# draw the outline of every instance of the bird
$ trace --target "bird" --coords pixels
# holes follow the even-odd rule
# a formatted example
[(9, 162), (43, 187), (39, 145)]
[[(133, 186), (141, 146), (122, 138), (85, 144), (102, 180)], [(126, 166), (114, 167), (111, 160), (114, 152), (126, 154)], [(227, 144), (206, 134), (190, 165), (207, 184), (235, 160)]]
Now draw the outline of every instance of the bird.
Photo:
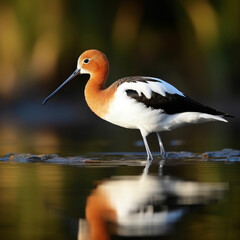
[(77, 68), (64, 82), (43, 101), (43, 105), (65, 85), (78, 75), (85, 74), (90, 75), (85, 87), (84, 93), (86, 101), (90, 109), (99, 117), (111, 123), (125, 128), (134, 129), (139, 129), (143, 140), (147, 155), (147, 159), (149, 162), (153, 160), (153, 156), (150, 150), (147, 140), (147, 136), (151, 133), (156, 133), (160, 149), (160, 155), (162, 159), (166, 159), (167, 155), (160, 136), (160, 132), (165, 131), (169, 131), (185, 125), (205, 122), (216, 121), (229, 122), (224, 118), (233, 116), (202, 104), (192, 99), (169, 83), (158, 78), (143, 76), (133, 76), (121, 78), (109, 86), (105, 86), (109, 73), (109, 61), (105, 54), (98, 50), (94, 49), (90, 49), (83, 52), (79, 57), (77, 61)]

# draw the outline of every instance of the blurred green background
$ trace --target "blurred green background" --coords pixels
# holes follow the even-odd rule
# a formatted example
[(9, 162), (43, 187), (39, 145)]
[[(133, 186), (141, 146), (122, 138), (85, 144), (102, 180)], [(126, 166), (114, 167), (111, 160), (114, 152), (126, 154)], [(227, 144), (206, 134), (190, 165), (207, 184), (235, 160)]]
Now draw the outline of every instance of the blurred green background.
[[(159, 1), (147, 0), (138, 1), (116, 0), (81, 1), (73, 0), (32, 0), (0, 0), (0, 155), (12, 152), (57, 153), (68, 155), (102, 151), (144, 151), (138, 131), (128, 130), (111, 125), (96, 117), (88, 108), (84, 100), (83, 91), (88, 76), (81, 76), (68, 85), (45, 106), (40, 105), (44, 98), (48, 95), (75, 70), (78, 56), (87, 49), (95, 48), (102, 51), (108, 56), (110, 63), (110, 72), (108, 84), (122, 77), (133, 75), (142, 75), (158, 77), (172, 84), (191, 97), (201, 102), (236, 116), (239, 116), (239, 104), (240, 70), (239, 66), (240, 46), (240, 0), (163, 0)], [(163, 133), (163, 139), (167, 150), (205, 151), (231, 147), (238, 148), (239, 120), (230, 118), (230, 124), (216, 123), (185, 127), (170, 133)], [(150, 137), (152, 150), (158, 151), (157, 140)]]

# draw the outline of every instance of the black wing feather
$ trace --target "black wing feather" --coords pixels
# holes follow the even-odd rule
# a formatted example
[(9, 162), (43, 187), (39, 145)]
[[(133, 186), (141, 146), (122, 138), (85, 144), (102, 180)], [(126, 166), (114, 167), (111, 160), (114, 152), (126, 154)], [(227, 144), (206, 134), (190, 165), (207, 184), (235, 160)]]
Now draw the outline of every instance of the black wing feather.
[(154, 92), (152, 92), (152, 96), (149, 100), (143, 93), (140, 95), (134, 90), (130, 89), (125, 91), (129, 97), (136, 99), (135, 100), (144, 104), (148, 107), (150, 107), (154, 109), (162, 109), (165, 113), (169, 114), (173, 114), (187, 112), (197, 112), (210, 114), (215, 115), (219, 115), (227, 117), (234, 117), (230, 115), (214, 109), (197, 102), (187, 96), (183, 96), (176, 94), (174, 94), (166, 93), (166, 96), (162, 96), (161, 94)]

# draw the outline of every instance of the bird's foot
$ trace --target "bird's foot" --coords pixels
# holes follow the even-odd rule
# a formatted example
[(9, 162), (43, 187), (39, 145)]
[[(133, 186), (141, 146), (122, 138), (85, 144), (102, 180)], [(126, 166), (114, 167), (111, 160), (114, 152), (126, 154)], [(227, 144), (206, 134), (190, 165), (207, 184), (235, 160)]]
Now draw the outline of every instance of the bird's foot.
[(149, 170), (149, 166), (150, 167), (153, 160), (153, 157), (151, 153), (148, 153), (147, 156), (147, 160), (145, 168), (144, 167), (143, 175), (147, 175)]
[(166, 159), (167, 157), (167, 152), (165, 151), (163, 147), (160, 149), (160, 157), (161, 155), (162, 159)]
[(153, 158), (152, 154), (150, 153), (148, 153), (147, 157), (147, 161), (150, 162), (152, 162)]

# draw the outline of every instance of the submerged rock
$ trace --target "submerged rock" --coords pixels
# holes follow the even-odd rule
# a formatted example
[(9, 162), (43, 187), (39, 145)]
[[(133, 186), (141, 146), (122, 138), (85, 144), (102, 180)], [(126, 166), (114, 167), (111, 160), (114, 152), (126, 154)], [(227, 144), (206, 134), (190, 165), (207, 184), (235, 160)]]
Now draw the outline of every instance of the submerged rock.
[(199, 155), (198, 157), (203, 158), (214, 161), (232, 161), (230, 162), (240, 161), (240, 150), (226, 149), (222, 149), (224, 150), (218, 151), (206, 152)]

